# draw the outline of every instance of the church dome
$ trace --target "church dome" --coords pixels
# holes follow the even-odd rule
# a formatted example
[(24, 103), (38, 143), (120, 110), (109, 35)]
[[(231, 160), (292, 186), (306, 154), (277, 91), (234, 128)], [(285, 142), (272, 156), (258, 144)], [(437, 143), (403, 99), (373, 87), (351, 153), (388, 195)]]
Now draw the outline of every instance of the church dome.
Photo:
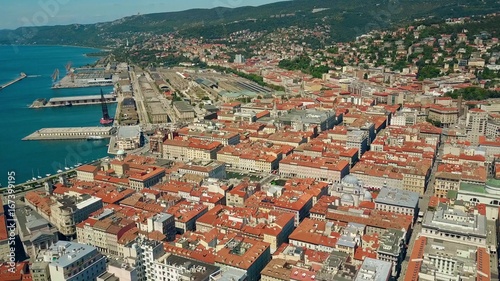
[(369, 191), (365, 190), (364, 195), (364, 200), (367, 201), (372, 201), (372, 195)]
[(354, 203), (354, 197), (350, 194), (346, 194), (348, 193), (341, 195), (341, 204), (352, 203)]
[(359, 179), (356, 177), (352, 175), (347, 175), (342, 179), (342, 183), (345, 184), (351, 185), (353, 186), (357, 186), (359, 183)]

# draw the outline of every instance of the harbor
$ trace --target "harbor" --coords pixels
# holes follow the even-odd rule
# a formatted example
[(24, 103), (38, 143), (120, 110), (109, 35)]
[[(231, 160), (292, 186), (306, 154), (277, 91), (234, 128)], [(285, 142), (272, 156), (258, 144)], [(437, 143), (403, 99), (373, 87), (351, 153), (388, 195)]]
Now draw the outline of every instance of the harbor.
[(108, 139), (115, 135), (117, 131), (117, 127), (70, 127), (66, 128), (43, 128), (33, 133), (22, 139), (22, 140), (26, 141), (47, 140), (87, 140), (91, 141), (98, 140)]
[(59, 73), (58, 69), (53, 75), (54, 83), (52, 87), (53, 89), (76, 88), (97, 87), (101, 87), (112, 86), (118, 81), (119, 77), (104, 69), (84, 68), (79, 68), (75, 69), (71, 68), (71, 64), (66, 67), (67, 75), (60, 79), (58, 79)]
[(24, 72), (20, 73), (20, 77), (17, 78), (7, 83), (0, 85), (0, 90), (1, 90), (8, 87), (9, 86), (10, 86), (26, 78), (27, 76)]
[[(101, 95), (87, 95), (89, 96), (84, 96), (62, 97), (52, 98), (48, 100), (42, 98), (34, 101), (29, 107), (34, 109), (38, 108), (51, 107), (76, 106), (102, 104), (103, 100)], [(117, 103), (117, 97), (111, 94), (103, 95), (105, 103)]]

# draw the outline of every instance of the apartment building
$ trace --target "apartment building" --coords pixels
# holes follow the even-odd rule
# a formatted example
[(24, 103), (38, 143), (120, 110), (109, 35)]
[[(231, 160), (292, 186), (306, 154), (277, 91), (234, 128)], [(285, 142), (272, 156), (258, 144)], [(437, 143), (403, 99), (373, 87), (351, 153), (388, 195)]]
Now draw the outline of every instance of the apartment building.
[(217, 152), (223, 147), (221, 143), (216, 141), (204, 140), (193, 138), (185, 139), (187, 138), (176, 138), (174, 139), (167, 139), (163, 144), (163, 158), (165, 159), (184, 162), (190, 161), (195, 159), (206, 160), (217, 159)]
[(349, 162), (337, 159), (324, 157), (312, 157), (304, 155), (292, 154), (283, 159), (280, 164), (279, 174), (284, 177), (292, 178), (296, 177), (301, 178), (313, 178), (322, 181), (334, 182), (339, 183), (343, 177), (349, 173)]
[(459, 111), (458, 108), (454, 107), (446, 107), (442, 105), (434, 104), (429, 106), (428, 111), (428, 119), (437, 122), (441, 125), (441, 127), (447, 128), (456, 124), (457, 124), (458, 120)]
[(211, 127), (195, 126), (193, 127), (188, 127), (180, 129), (177, 132), (179, 136), (184, 137), (191, 139), (192, 138), (221, 143), (225, 146), (228, 145), (237, 145), (240, 141), (240, 137), (239, 133), (230, 132), (221, 130), (216, 130)]
[(469, 141), (473, 144), (477, 145), (479, 142), (479, 137), (486, 135), (486, 129), (488, 121), (488, 113), (485, 111), (478, 108), (473, 108), (468, 111), (466, 115), (466, 133), (468, 136)]

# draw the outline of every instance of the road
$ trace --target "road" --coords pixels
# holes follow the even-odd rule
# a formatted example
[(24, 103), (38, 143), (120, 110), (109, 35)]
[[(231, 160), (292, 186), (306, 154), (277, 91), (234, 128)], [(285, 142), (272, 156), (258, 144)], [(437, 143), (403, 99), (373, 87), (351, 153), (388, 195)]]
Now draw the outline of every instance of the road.
[[(140, 85), (139, 79), (135, 71), (135, 67), (133, 67), (133, 71), (131, 67), (130, 73), (131, 83), (133, 88), (134, 94), (134, 98), (136, 102), (138, 115), (140, 124), (149, 124), (150, 122), (145, 104), (145, 100), (143, 95), (142, 93), (142, 89)], [(141, 70), (139, 76), (140, 76), (144, 74)]]
[[(438, 148), (438, 153), (436, 159), (433, 164), (430, 175), (430, 179), (427, 185), (426, 191), (419, 201), (419, 209), (425, 213), (428, 208), (430, 199), (434, 193), (435, 175), (437, 171), (438, 166), (441, 161), (441, 158), (443, 154), (444, 146), (444, 141), (441, 142)], [(408, 266), (410, 259), (412, 249), (413, 251), (414, 244), (416, 240), (420, 235), (422, 228), (421, 223), (417, 222), (414, 226), (407, 249), (406, 257), (401, 266), (401, 279), (403, 278)]]

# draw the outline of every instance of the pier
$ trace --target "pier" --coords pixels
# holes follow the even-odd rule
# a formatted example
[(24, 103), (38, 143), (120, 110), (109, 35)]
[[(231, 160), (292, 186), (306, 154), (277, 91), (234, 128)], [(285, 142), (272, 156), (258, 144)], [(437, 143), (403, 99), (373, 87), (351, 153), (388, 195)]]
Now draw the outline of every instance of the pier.
[[(52, 98), (46, 101), (46, 99), (38, 99), (34, 101), (30, 108), (59, 107), (68, 106), (88, 105), (101, 104), (102, 103), (100, 95), (89, 95), (87, 96), (61, 97), (56, 98)], [(117, 98), (113, 95), (109, 94), (104, 96), (106, 103), (117, 103)]]
[(41, 140), (97, 140), (106, 139), (110, 138), (115, 135), (117, 131), (117, 127), (74, 127), (70, 128), (43, 128), (33, 133), (22, 139), (26, 141)]
[(28, 76), (24, 73), (22, 73), (21, 72), (20, 77), (19, 77), (9, 82), (2, 85), (0, 85), (0, 90), (1, 90), (18, 82), (26, 78)]

